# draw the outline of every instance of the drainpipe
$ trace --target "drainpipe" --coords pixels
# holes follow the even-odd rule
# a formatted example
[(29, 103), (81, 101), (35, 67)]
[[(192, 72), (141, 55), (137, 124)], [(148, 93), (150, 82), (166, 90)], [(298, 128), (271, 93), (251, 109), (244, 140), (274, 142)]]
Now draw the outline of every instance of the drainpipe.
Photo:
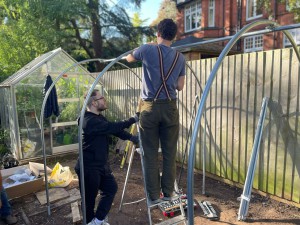
[[(222, 5), (223, 9), (223, 35), (221, 36), (225, 37), (225, 1), (227, 0), (223, 0), (223, 7)], [(223, 41), (222, 45), (225, 46)]]
[[(239, 32), (239, 31), (242, 27), (242, 13), (241, 0), (237, 0), (237, 14), (236, 33)], [(241, 50), (242, 49), (241, 46), (241, 39), (239, 39), (237, 43), (237, 50)]]
[[(277, 19), (277, 2), (278, 1), (274, 0), (274, 11), (273, 9), (274, 13), (274, 22), (278, 22), (276, 21)], [(277, 33), (273, 32), (273, 49), (277, 48), (276, 47), (276, 43), (275, 45), (276, 41), (276, 34)]]

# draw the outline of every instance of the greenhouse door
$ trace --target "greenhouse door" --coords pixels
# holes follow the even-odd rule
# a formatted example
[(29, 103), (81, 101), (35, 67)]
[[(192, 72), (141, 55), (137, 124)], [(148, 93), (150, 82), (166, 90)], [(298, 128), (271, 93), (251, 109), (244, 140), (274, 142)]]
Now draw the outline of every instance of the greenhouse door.
[(52, 119), (52, 125), (51, 123), (52, 131), (52, 154), (56, 154), (73, 151), (78, 151), (78, 129), (77, 118), (79, 106), (79, 98), (67, 98), (65, 99), (58, 99), (59, 107), (61, 111), (61, 115), (56, 119)]

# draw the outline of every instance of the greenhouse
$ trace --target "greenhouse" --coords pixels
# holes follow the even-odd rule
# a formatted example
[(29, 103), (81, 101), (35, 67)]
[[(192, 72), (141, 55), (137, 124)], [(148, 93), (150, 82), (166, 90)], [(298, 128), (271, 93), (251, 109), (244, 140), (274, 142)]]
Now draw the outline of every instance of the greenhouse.
[(18, 159), (22, 159), (38, 157), (42, 156), (41, 129), (40, 119), (41, 109), (44, 97), (46, 80), (53, 82), (63, 71), (68, 70), (58, 81), (55, 86), (57, 96), (56, 100), (58, 105), (59, 111), (47, 118), (45, 116), (43, 125), (44, 131), (46, 151), (47, 155), (58, 154), (78, 150), (78, 137), (77, 117), (81, 109), (82, 97), (83, 94), (95, 80), (93, 76), (81, 65), (71, 67), (78, 62), (60, 48), (51, 51), (38, 57), (25, 66), (0, 84), (0, 102), (1, 106), (0, 111), (0, 118), (1, 128), (7, 131), (10, 135), (8, 147)]

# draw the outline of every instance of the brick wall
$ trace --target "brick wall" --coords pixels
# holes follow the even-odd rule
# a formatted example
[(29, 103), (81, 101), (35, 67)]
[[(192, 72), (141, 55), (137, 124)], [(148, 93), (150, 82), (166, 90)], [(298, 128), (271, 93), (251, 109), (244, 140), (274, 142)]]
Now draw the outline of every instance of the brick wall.
[[(179, 11), (177, 20), (178, 26), (178, 32), (177, 39), (182, 39), (192, 35), (198, 38), (217, 38), (234, 35), (238, 29), (238, 27), (242, 28), (244, 26), (256, 20), (265, 19), (269, 18), (275, 20), (278, 24), (283, 25), (293, 24), (295, 23), (293, 14), (286, 11), (286, 7), (285, 3), (275, 3), (276, 0), (272, 0), (271, 7), (271, 16), (265, 12), (261, 17), (250, 20), (246, 18), (246, 10), (247, 0), (240, 0), (241, 12), (240, 11), (241, 20), (238, 19), (238, 5), (237, 0), (215, 0), (215, 27), (208, 27), (208, 14), (209, 0), (202, 0), (202, 14), (201, 29), (185, 33), (184, 28), (184, 8), (189, 4), (180, 5), (177, 10)], [(267, 34), (263, 36), (264, 44), (264, 50), (283, 48), (283, 32), (277, 32), (274, 34)], [(261, 26), (253, 29), (252, 31), (264, 29), (266, 26)], [(243, 40), (241, 44), (243, 50)], [(196, 2), (195, 0), (190, 2)], [(276, 16), (274, 13), (276, 10)]]

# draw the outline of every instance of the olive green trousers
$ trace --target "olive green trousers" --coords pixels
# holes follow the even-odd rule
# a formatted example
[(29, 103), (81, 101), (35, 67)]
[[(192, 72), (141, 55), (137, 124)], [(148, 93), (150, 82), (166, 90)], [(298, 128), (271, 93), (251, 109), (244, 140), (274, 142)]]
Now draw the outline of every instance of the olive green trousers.
[[(146, 186), (150, 200), (155, 200), (159, 198), (161, 190), (164, 194), (171, 195), (173, 192), (176, 173), (176, 161), (177, 143), (179, 131), (179, 112), (176, 104), (176, 100), (158, 100), (154, 101), (141, 101), (140, 116), (140, 130), (142, 145), (144, 153), (144, 163)], [(159, 141), (161, 146), (163, 160), (162, 169), (162, 176), (160, 180), (159, 159), (158, 151), (159, 147)]]

